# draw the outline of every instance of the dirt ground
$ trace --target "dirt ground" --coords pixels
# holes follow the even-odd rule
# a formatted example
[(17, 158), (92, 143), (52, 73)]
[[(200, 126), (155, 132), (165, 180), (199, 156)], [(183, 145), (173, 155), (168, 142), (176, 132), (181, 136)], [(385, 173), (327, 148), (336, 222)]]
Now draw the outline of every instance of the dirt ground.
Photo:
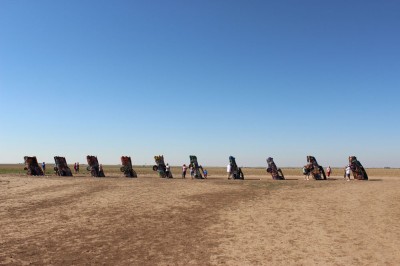
[(251, 176), (245, 181), (228, 180), (223, 176), (212, 176), (208, 180), (174, 179), (161, 179), (153, 175), (141, 176), (136, 179), (117, 177), (104, 178), (76, 177), (32, 177), (4, 174), (0, 178), (0, 265), (23, 265), (71, 265), (94, 264), (117, 265), (331, 265), (400, 265), (400, 177), (373, 177), (368, 181), (355, 181), (347, 182), (338, 176), (326, 181), (306, 181), (300, 176), (291, 176), (285, 181), (274, 181), (266, 176)]

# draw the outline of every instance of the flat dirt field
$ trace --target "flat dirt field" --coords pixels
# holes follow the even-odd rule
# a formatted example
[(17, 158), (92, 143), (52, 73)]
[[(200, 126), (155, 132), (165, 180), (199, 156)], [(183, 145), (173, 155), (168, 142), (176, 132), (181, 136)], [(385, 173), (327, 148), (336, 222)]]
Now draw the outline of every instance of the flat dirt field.
[(326, 181), (305, 181), (302, 176), (290, 175), (286, 181), (274, 181), (266, 174), (249, 175), (245, 181), (227, 180), (222, 169), (210, 170), (211, 176), (206, 180), (194, 180), (187, 178), (162, 179), (151, 173), (139, 174), (139, 178), (132, 179), (121, 177), (121, 173), (115, 173), (106, 178), (92, 178), (85, 174), (72, 177), (29, 177), (25, 175), (4, 173), (0, 175), (0, 265), (84, 265), (93, 264), (116, 265), (350, 265), (400, 265), (400, 175), (386, 174), (380, 176), (376, 170), (368, 181), (345, 181), (339, 174)]

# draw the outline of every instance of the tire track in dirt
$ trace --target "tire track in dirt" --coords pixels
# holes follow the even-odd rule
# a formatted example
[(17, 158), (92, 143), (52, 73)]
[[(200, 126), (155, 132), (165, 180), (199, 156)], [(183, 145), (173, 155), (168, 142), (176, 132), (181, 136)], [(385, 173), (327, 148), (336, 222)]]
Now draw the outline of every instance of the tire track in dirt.
[[(27, 198), (33, 196), (41, 194), (50, 193), (55, 193), (63, 191), (77, 185), (73, 180), (63, 180), (60, 182), (70, 182), (67, 184), (54, 185), (54, 180), (52, 179), (50, 184), (43, 182), (38, 183), (38, 186), (33, 188), (25, 188), (26, 190), (20, 189), (26, 187), (26, 184), (32, 181), (27, 181), (27, 183), (19, 184), (22, 182), (19, 180), (14, 182), (9, 180), (8, 181), (7, 185), (11, 185), (19, 181), (18, 186), (7, 189), (7, 192), (0, 194), (0, 200), (11, 200), (23, 198)], [(42, 178), (41, 181), (47, 181)]]
[[(30, 201), (31, 202), (24, 202), (24, 205), (15, 207), (6, 207), (5, 210), (7, 216), (12, 219), (15, 218), (23, 218), (24, 214), (31, 215), (30, 212), (39, 212), (42, 210), (65, 205), (70, 205), (77, 201), (81, 200), (84, 198), (90, 198), (92, 194), (100, 192), (106, 189), (106, 187), (102, 187), (96, 186), (91, 188), (79, 191), (74, 191), (64, 195), (60, 196), (56, 195), (62, 190), (56, 191), (52, 191), (51, 196), (47, 194), (49, 196), (43, 195), (42, 199)], [(59, 186), (55, 189), (66, 188), (77, 188), (73, 185), (68, 185), (66, 186)], [(42, 193), (47, 190), (39, 190), (38, 194)], [(23, 196), (27, 196), (24, 193)]]

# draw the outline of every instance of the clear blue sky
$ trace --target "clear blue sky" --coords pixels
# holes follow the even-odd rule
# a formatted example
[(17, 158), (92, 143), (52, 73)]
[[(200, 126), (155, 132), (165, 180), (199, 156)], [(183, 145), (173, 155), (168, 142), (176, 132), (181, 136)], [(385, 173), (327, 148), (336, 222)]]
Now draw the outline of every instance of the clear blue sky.
[(40, 161), (52, 162), (54, 155), (66, 156), (68, 162), (84, 162), (87, 154), (97, 155), (101, 163), (119, 163), (120, 155), (130, 155), (135, 164), (153, 164), (153, 155), (164, 154), (167, 162), (174, 165), (188, 163), (190, 154), (197, 155), (200, 163), (207, 166), (228, 164), (228, 155), (236, 156), (239, 166), (265, 166), (267, 156), (273, 156), (278, 166), (300, 166), (306, 164), (306, 155), (314, 155), (321, 165), (344, 166), (349, 155), (356, 155), (366, 167), (400, 167), (400, 125), (399, 121), (400, 71), (400, 1), (381, 1), (182, 1), (43, 1), (1, 0), (0, 8), (0, 163), (22, 163), (24, 155), (36, 155)]

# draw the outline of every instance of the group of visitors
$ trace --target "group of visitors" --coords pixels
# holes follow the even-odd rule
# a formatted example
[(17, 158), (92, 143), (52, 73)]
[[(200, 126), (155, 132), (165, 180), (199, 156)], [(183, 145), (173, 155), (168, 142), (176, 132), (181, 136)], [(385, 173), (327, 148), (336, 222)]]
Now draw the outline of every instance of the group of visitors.
[[(77, 163), (74, 163), (74, 169), (75, 173), (79, 173), (79, 162), (75, 162)], [(42, 165), (43, 173), (47, 172), (46, 171), (46, 163), (44, 162), (42, 162)]]
[[(345, 167), (344, 178), (348, 181), (350, 181), (351, 169), (350, 165), (348, 165)], [(329, 177), (332, 171), (330, 166), (328, 166), (326, 170), (327, 177)]]
[[(192, 179), (195, 178), (195, 173), (196, 169), (191, 164), (188, 168), (185, 163), (184, 165), (183, 163), (182, 170), (182, 178), (186, 178), (187, 169), (189, 168), (190, 174), (190, 175)], [(207, 169), (203, 169), (201, 165), (199, 168), (200, 169), (202, 169), (203, 174), (204, 178), (206, 178), (208, 177), (208, 173)]]

